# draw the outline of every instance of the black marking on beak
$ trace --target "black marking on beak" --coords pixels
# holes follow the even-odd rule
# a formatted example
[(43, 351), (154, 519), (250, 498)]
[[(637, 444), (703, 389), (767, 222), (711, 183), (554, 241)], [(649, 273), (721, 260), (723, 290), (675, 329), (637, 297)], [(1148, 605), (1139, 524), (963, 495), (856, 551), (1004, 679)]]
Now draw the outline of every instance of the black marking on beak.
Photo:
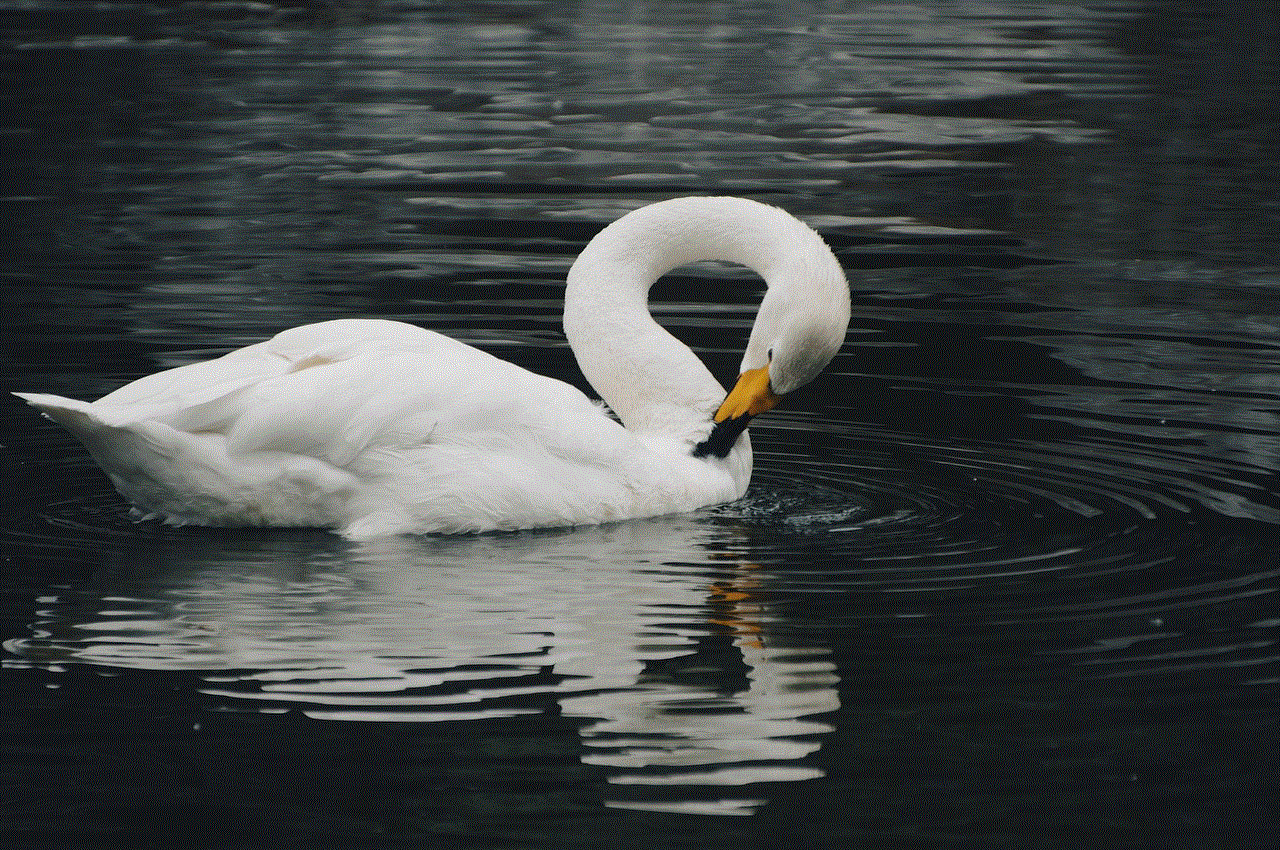
[(727, 456), (734, 446), (738, 437), (747, 427), (752, 417), (747, 414), (736, 418), (727, 418), (715, 424), (706, 439), (698, 443), (693, 450), (693, 456), (699, 458), (713, 456), (722, 459)]

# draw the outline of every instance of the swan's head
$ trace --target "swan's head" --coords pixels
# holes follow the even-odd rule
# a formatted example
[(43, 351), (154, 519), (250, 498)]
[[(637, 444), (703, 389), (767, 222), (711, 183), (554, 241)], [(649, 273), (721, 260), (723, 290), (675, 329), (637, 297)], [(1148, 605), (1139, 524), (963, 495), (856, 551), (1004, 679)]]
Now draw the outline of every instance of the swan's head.
[(768, 274), (769, 288), (761, 304), (740, 369), (739, 378), (713, 417), (715, 424), (709, 437), (695, 448), (695, 455), (725, 457), (752, 418), (776, 406), (783, 396), (815, 379), (842, 347), (850, 316), (849, 288), (841, 268), (821, 238), (809, 231), (812, 238), (804, 251), (794, 254), (809, 260), (799, 267), (783, 268), (776, 276)]

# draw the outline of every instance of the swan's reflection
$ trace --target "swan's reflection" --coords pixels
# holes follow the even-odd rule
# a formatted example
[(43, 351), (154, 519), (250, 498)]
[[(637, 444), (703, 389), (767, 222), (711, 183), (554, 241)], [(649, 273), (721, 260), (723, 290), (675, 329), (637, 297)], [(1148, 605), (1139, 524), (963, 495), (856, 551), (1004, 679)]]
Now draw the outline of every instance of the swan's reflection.
[(759, 784), (820, 777), (821, 771), (802, 761), (832, 728), (814, 717), (838, 709), (835, 669), (824, 648), (773, 645), (770, 611), (756, 599), (762, 571), (742, 558), (724, 556), (725, 528), (686, 516), (562, 531), (442, 539), (398, 538), (355, 546), (323, 535), (206, 533), (171, 535), (120, 555), (119, 563), (82, 597), (53, 605), (34, 639), (11, 642), (11, 649), (33, 661), (201, 671), (204, 693), (239, 704), (256, 699), (265, 711), (293, 707), (316, 719), (426, 722), (541, 713), (553, 702), (564, 717), (582, 718), (583, 762), (607, 768), (609, 806), (748, 814), (761, 799)]

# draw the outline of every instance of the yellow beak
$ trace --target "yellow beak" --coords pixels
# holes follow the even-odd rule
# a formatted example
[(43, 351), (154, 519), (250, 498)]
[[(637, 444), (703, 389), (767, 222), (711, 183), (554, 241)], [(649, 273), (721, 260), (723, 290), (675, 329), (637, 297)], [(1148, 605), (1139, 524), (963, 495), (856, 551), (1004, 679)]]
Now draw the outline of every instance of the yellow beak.
[(695, 446), (692, 453), (694, 457), (714, 456), (720, 458), (727, 456), (752, 418), (776, 406), (781, 398), (772, 392), (767, 366), (743, 372), (734, 387), (714, 415), (715, 424), (707, 438)]
[(744, 416), (751, 418), (771, 409), (778, 404), (780, 398), (772, 392), (769, 380), (768, 365), (743, 372), (733, 388), (715, 414), (714, 421), (718, 423), (730, 419), (738, 419)]

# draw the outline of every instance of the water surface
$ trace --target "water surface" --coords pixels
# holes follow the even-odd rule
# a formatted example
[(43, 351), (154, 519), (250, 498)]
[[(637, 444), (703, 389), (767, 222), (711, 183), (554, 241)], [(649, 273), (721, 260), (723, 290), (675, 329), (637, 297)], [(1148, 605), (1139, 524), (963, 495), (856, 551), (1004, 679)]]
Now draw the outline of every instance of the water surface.
[[(690, 514), (587, 528), (353, 544), (321, 531), (175, 529), (135, 519), (72, 439), (16, 402), (5, 402), (2, 456), (10, 477), (3, 601), (10, 840), (33, 846), (652, 846), (739, 846), (768, 839), (809, 846), (1273, 847), (1277, 833), (1263, 803), (1275, 790), (1278, 321), (1274, 12), (1174, 3), (598, 4), (495, 2), (461, 12), (450, 4), (78, 4), (0, 3), (6, 170), (19, 176), (2, 205), (11, 387), (93, 398), (149, 371), (204, 359), (304, 322), (351, 315), (411, 320), (586, 389), (558, 328), (563, 275), (586, 239), (625, 210), (676, 194), (734, 193), (782, 205), (823, 232), (850, 274), (855, 315), (846, 345), (824, 377), (752, 427), (757, 471), (743, 501)], [(654, 289), (654, 313), (731, 381), (761, 287), (745, 270), (706, 263), (671, 275)]]

